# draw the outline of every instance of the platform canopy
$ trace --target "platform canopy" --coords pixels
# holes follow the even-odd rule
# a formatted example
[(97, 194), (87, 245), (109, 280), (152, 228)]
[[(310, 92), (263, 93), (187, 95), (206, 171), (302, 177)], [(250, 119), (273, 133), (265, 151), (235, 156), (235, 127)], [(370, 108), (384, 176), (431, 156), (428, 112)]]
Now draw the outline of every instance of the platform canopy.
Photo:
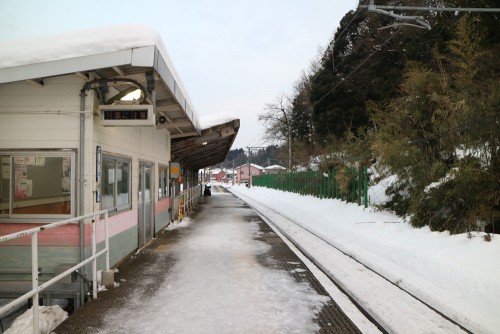
[(0, 84), (23, 81), (42, 86), (46, 78), (71, 74), (75, 74), (86, 80), (99, 95), (101, 107), (118, 103), (123, 96), (138, 89), (142, 92), (140, 103), (152, 105), (155, 115), (157, 129), (168, 129), (172, 143), (172, 161), (180, 161), (184, 168), (197, 169), (216, 164), (224, 160), (233, 143), (239, 128), (239, 120), (233, 117), (213, 118), (203, 126), (179, 77), (158, 34), (147, 27), (134, 25), (126, 25), (67, 33), (29, 40), (17, 40), (0, 43)]
[(127, 25), (68, 33), (28, 40), (17, 40), (0, 43), (0, 84), (19, 81), (28, 81), (34, 84), (43, 86), (45, 78), (75, 73), (88, 81), (104, 79), (102, 84), (93, 84), (92, 89), (101, 89), (100, 95), (108, 89), (100, 104), (112, 104), (131, 91), (141, 87), (146, 99), (141, 102), (153, 105), (158, 127), (168, 129), (172, 138), (198, 136), (202, 133), (198, 116), (158, 34), (145, 26)]
[(239, 119), (233, 119), (225, 122), (220, 122), (217, 124), (208, 126), (202, 130), (201, 136), (185, 139), (173, 140), (171, 148), (172, 161), (180, 162), (182, 167), (194, 170), (198, 170), (206, 167), (215, 165), (224, 161), (234, 141), (239, 129), (240, 123)]

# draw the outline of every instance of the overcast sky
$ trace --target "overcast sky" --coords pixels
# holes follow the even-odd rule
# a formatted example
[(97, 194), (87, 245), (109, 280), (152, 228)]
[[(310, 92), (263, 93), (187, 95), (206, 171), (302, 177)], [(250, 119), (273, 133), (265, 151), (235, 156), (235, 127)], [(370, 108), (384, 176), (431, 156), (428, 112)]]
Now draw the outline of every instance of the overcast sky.
[(306, 71), (321, 47), (325, 47), (345, 13), (356, 8), (358, 0), (169, 0), (162, 1), (154, 0), (129, 1), (101, 0), (72, 1), (68, 0), (0, 0), (0, 41), (22, 38), (51, 35), (63, 32), (129, 23), (148, 25), (159, 33), (199, 116), (209, 115), (219, 112), (231, 112), (241, 119), (241, 126), (233, 148), (268, 145), (262, 139), (262, 126), (256, 117), (264, 111), (265, 105), (284, 93), (290, 93), (294, 82), (299, 78), (302, 71)]

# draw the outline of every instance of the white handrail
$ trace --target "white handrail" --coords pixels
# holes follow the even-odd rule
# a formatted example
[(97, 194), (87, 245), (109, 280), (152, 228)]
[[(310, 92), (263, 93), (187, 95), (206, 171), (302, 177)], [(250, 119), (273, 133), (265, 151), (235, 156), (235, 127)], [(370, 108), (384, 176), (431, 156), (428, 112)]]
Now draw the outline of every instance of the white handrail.
[(193, 208), (196, 202), (199, 198), (201, 195), (201, 184), (198, 185), (190, 188), (184, 191), (179, 195), (184, 196), (183, 209), (184, 212), (188, 212), (191, 208)]
[[(0, 316), (33, 296), (33, 334), (40, 334), (39, 325), (39, 313), (38, 298), (39, 292), (92, 261), (93, 281), (93, 298), (97, 299), (97, 258), (105, 253), (106, 257), (106, 270), (109, 270), (109, 249), (108, 214), (108, 210), (103, 210), (98, 212), (53, 223), (3, 236), (0, 236), (0, 242), (2, 242), (30, 235), (32, 236), (32, 242), (31, 246), (32, 252), (32, 290), (19, 297), (13, 301), (1, 307), (0, 308)], [(85, 220), (91, 218), (99, 217), (104, 214), (104, 225), (105, 248), (96, 253), (96, 222), (93, 218), (91, 222), (92, 226), (92, 256), (84, 260), (60, 274), (45, 282), (39, 285), (38, 282), (38, 233), (50, 229), (65, 225), (74, 224), (78, 222), (86, 223)]]

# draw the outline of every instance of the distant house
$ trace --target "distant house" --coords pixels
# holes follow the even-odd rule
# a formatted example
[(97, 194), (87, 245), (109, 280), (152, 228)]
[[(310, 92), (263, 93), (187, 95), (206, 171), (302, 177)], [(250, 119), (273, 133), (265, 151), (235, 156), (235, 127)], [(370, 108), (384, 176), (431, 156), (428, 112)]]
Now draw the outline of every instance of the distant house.
[(232, 181), (234, 177), (233, 177), (235, 173), (235, 171), (231, 169), (224, 171), (226, 172), (226, 176), (225, 180), (227, 180), (224, 182), (228, 183), (231, 182), (232, 184)]
[(277, 174), (284, 173), (286, 172), (286, 168), (282, 166), (278, 165), (273, 165), (264, 168), (264, 174)]
[(252, 183), (252, 177), (258, 175), (264, 174), (264, 167), (254, 164), (247, 164), (239, 166), (235, 170), (236, 182), (239, 184), (244, 183), (248, 183), (248, 182)]
[(226, 173), (224, 170), (220, 169), (216, 169), (211, 171), (211, 180), (217, 182), (223, 182), (223, 181), (226, 177)]

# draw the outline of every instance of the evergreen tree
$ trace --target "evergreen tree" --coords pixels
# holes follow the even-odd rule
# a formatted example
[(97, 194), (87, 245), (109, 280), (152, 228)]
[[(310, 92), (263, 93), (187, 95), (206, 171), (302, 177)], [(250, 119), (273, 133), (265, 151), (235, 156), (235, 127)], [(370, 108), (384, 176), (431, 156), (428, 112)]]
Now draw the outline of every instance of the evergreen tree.
[(410, 215), (413, 226), (429, 225), (434, 230), (448, 230), (453, 233), (476, 230), (494, 222), (494, 212), (498, 209), (499, 185), (498, 163), (499, 133), (497, 121), (497, 113), (499, 86), (496, 76), (497, 71), (491, 66), (485, 66), (491, 58), (482, 46), (483, 35), (474, 20), (464, 15), (458, 21), (453, 39), (447, 43), (449, 52), (444, 56), (435, 51), (434, 67), (441, 70), (436, 71), (419, 63), (410, 63), (406, 70), (401, 88), (401, 97), (392, 100), (386, 105), (374, 102), (370, 104), (378, 130), (374, 136), (373, 149), (391, 173), (397, 175), (397, 181), (388, 191), (392, 198), (387, 205), (400, 214)]

